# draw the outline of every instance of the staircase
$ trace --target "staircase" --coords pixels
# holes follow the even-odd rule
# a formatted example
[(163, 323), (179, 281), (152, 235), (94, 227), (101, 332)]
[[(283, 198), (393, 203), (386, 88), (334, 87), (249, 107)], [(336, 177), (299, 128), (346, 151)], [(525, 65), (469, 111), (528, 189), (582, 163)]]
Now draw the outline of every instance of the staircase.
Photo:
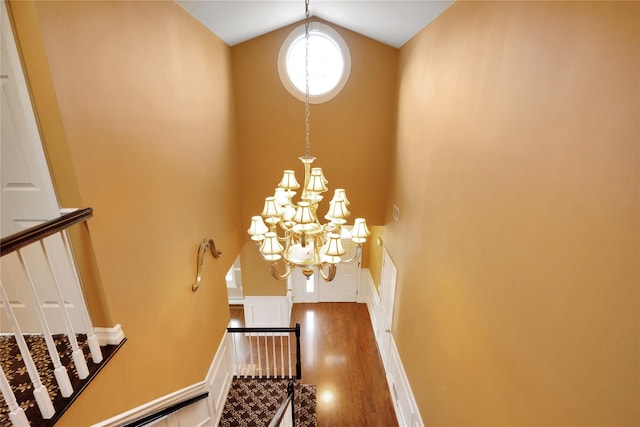
[(54, 219), (2, 239), (0, 243), (1, 260), (0, 301), (0, 377), (0, 426), (53, 425), (125, 341), (123, 337), (112, 345), (102, 345), (94, 330), (85, 302), (68, 235), (68, 227), (83, 222), (92, 216), (92, 208), (74, 210)]
[(292, 328), (240, 328), (228, 327), (227, 331), (232, 340), (235, 365), (234, 376), (221, 417), (220, 427), (229, 427), (250, 425), (255, 426), (295, 426), (314, 427), (316, 423), (316, 391), (315, 386), (300, 383), (302, 374), (300, 352), (300, 324)]

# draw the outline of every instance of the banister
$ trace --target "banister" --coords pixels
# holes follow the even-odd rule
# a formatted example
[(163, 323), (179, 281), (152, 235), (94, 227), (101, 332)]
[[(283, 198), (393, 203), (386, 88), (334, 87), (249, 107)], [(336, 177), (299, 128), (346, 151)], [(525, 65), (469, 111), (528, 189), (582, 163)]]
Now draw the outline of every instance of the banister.
[(296, 323), (295, 327), (228, 327), (226, 332), (230, 333), (293, 333), (296, 339), (295, 348), (296, 352), (295, 356), (296, 358), (295, 363), (296, 375), (295, 379), (301, 379), (301, 356), (300, 333), (301, 329), (299, 323)]
[(83, 222), (92, 217), (93, 213), (93, 208), (88, 208), (78, 209), (60, 216), (56, 218), (5, 237), (0, 240), (0, 256), (3, 256), (44, 238), (61, 231), (79, 222)]
[(129, 423), (123, 425), (122, 427), (138, 427), (146, 425), (152, 422), (160, 419), (171, 414), (183, 408), (199, 401), (208, 397), (210, 392), (205, 392), (177, 403), (136, 420)]
[(295, 419), (295, 410), (294, 406), (295, 398), (295, 388), (293, 382), (290, 381), (287, 386), (287, 395), (283, 401), (280, 405), (275, 415), (271, 421), (268, 427), (276, 427), (280, 426), (285, 414), (288, 407), (290, 403), (292, 408), (291, 412), (292, 422), (292, 426), (296, 426)]
[(296, 327), (228, 327), (227, 330), (230, 333), (249, 333), (272, 332), (276, 333), (284, 332), (296, 332)]

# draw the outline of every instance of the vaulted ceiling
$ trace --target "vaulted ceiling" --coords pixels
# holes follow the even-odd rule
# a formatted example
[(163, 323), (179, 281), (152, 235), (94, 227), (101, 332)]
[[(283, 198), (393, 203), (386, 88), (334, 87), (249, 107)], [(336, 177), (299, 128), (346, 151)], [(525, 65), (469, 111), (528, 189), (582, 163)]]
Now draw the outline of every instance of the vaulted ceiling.
[[(449, 7), (455, 1), (405, 0), (311, 0), (309, 7), (311, 15), (325, 20), (396, 48), (401, 46)], [(235, 0), (179, 0), (176, 2), (201, 22), (226, 43), (232, 46), (304, 19), (304, 0), (259, 0), (255, 1)]]

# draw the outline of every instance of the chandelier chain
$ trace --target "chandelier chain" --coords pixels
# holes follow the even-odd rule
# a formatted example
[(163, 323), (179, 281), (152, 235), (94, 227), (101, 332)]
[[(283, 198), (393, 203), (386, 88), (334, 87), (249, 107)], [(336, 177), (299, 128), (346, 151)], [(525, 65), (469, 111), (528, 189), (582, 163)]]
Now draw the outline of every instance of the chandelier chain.
[(310, 156), (310, 110), (309, 91), (310, 93), (309, 84), (309, 43), (309, 19), (310, 15), (309, 8), (309, 0), (305, 0), (305, 156), (308, 160)]

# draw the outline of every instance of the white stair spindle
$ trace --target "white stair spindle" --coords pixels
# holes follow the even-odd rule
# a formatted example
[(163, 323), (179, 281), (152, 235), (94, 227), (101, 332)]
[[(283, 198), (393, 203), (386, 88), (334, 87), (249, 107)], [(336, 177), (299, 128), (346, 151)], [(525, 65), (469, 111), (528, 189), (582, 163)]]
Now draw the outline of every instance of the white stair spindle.
[(68, 337), (72, 350), (72, 356), (77, 372), (79, 379), (83, 379), (87, 378), (89, 374), (89, 370), (87, 366), (83, 351), (79, 348), (76, 336), (71, 323), (70, 317), (65, 305), (64, 297), (61, 290), (58, 278), (54, 269), (43, 239), (40, 242), (42, 250), (52, 275), (56, 290), (60, 307)]
[(48, 324), (45, 317), (35, 286), (34, 282), (21, 250), (17, 250), (17, 256), (27, 280), (28, 287), (35, 307), (35, 311), (38, 318), (47, 347), (48, 351), (54, 367), (54, 375), (61, 393), (62, 397), (68, 397), (72, 395), (73, 390), (66, 367), (62, 365), (56, 345), (54, 341)]
[(248, 334), (249, 339), (250, 359), (251, 367), (253, 374), (253, 378), (255, 378), (256, 372), (253, 355), (252, 338), (251, 339), (252, 335), (250, 334)]
[(7, 295), (0, 281), (0, 296), (7, 311), (8, 316), (11, 323), (15, 338), (19, 348), (30, 379), (33, 385), (33, 394), (42, 415), (43, 419), (51, 419), (55, 413), (55, 411), (46, 387), (42, 383), (36, 367), (23, 336)]
[(235, 376), (239, 376), (238, 361), (238, 355), (235, 336), (237, 334), (229, 333), (228, 333), (226, 338), (228, 343), (230, 339), (233, 345), (233, 355), (234, 367), (234, 371), (231, 373)]
[(292, 374), (291, 355), (291, 346), (290, 339), (291, 335), (290, 332), (287, 336), (288, 352), (287, 350), (288, 355), (287, 360), (288, 358), (288, 364), (289, 378), (292, 378)]
[(276, 340), (275, 333), (272, 333), (272, 340), (273, 360), (273, 374), (274, 378), (277, 377), (277, 365), (276, 350), (275, 346), (276, 344)]
[(14, 427), (28, 427), (30, 424), (23, 409), (18, 405), (14, 394), (2, 368), (0, 366), (0, 388), (3, 397), (9, 408), (9, 417)]
[[(87, 340), (92, 358), (93, 362), (97, 364), (103, 360), (102, 352), (96, 335), (95, 334), (90, 316), (88, 310), (86, 302), (79, 308), (84, 322), (87, 336)], [(74, 259), (68, 239), (68, 230), (65, 229), (64, 231), (60, 233), (67, 257), (74, 279), (74, 284), (79, 295), (82, 295), (84, 299), (84, 294), (74, 261)]]
[(270, 377), (270, 366), (269, 353), (268, 338), (268, 334), (264, 333), (265, 352), (266, 362), (266, 378)]
[(281, 374), (284, 379), (285, 374), (284, 363), (284, 352), (283, 347), (284, 349), (283, 342), (283, 335), (280, 335), (280, 350), (281, 356), (280, 354), (281, 362)]
[(257, 343), (257, 350), (258, 364), (259, 378), (262, 378), (262, 362), (260, 346), (260, 334), (258, 333), (256, 333)]

